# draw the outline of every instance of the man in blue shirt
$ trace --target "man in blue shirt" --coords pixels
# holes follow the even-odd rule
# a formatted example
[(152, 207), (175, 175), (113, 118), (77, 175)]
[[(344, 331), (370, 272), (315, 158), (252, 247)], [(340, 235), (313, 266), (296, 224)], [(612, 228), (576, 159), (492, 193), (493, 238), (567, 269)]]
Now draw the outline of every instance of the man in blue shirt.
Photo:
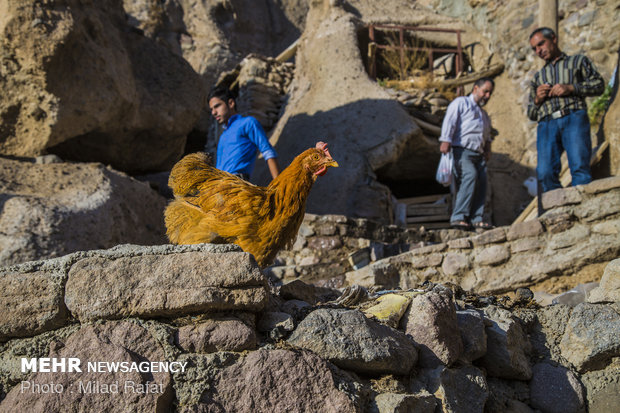
[(259, 150), (268, 164), (269, 171), (274, 179), (279, 175), (279, 168), (276, 160), (277, 155), (270, 143), (260, 123), (254, 118), (250, 116), (243, 117), (237, 113), (235, 100), (228, 88), (216, 88), (209, 93), (209, 105), (212, 115), (218, 123), (224, 126), (224, 131), (220, 137), (217, 148), (216, 168), (236, 175), (248, 181), (253, 170), (256, 158), (256, 151)]
[(454, 175), (457, 189), (454, 207), (450, 221), (452, 226), (456, 228), (468, 229), (472, 226), (476, 228), (489, 229), (491, 225), (483, 221), (484, 207), (486, 197), (487, 177), (487, 168), (486, 163), (490, 157), (491, 139), (491, 124), (488, 115), (482, 108), (490, 98), (494, 88), (494, 81), (489, 78), (483, 78), (476, 81), (470, 95), (457, 98), (450, 103), (443, 121), (441, 135), (439, 139), (441, 143), (440, 148), (441, 153), (447, 153), (452, 149), (454, 160)]

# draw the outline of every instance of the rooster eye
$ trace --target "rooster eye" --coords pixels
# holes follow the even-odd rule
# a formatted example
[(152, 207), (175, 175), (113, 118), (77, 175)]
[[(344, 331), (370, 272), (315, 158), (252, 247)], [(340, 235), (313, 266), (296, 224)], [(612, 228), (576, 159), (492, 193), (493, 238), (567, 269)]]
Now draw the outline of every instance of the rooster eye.
[(320, 156), (317, 154), (313, 154), (312, 157), (312, 159), (316, 161), (320, 159)]

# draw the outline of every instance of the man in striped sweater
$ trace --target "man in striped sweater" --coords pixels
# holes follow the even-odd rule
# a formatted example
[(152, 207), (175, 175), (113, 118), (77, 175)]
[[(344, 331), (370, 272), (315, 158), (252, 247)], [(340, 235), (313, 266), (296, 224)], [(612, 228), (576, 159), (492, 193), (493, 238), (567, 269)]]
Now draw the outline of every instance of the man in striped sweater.
[(529, 41), (533, 51), (546, 62), (543, 68), (535, 74), (530, 89), (528, 115), (531, 120), (538, 121), (537, 136), (537, 176), (543, 192), (561, 188), (559, 178), (562, 150), (566, 151), (573, 185), (588, 184), (592, 179), (590, 169), (591, 145), (590, 128), (585, 97), (600, 95), (605, 87), (603, 79), (589, 59), (582, 55), (568, 56), (559, 49), (557, 37), (553, 29), (542, 27), (532, 31)]

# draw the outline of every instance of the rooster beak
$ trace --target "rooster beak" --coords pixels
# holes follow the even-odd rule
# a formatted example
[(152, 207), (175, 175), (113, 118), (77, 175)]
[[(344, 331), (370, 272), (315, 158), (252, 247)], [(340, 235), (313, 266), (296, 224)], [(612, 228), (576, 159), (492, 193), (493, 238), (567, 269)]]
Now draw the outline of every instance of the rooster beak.
[(334, 167), (339, 167), (338, 163), (334, 160), (332, 158), (332, 160), (326, 163), (325, 166)]

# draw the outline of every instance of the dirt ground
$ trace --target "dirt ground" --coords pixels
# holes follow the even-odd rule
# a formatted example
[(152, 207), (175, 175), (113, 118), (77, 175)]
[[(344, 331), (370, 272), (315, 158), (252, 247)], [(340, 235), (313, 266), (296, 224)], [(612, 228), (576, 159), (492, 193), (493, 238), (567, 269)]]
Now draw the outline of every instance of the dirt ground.
[(608, 263), (591, 264), (581, 269), (569, 277), (565, 276), (557, 277), (553, 277), (530, 286), (530, 289), (534, 292), (540, 291), (550, 294), (558, 294), (569, 290), (580, 284), (583, 284), (591, 282), (598, 282), (602, 276), (605, 268)]

